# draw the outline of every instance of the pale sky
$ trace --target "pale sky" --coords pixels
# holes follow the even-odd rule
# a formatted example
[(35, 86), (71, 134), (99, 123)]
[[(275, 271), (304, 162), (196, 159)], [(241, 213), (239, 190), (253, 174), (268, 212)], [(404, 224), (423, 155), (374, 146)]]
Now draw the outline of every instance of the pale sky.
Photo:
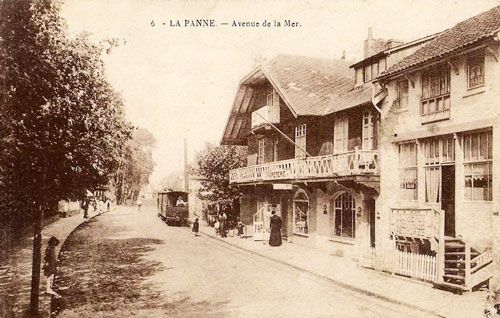
[[(129, 0), (65, 0), (62, 13), (72, 34), (84, 31), (92, 33), (95, 41), (107, 38), (119, 38), (127, 41), (104, 58), (110, 83), (123, 95), (127, 117), (136, 125), (147, 129), (155, 135), (158, 147), (153, 155), (157, 165), (150, 182), (157, 184), (170, 172), (181, 170), (183, 166), (183, 135), (188, 137), (190, 161), (196, 151), (201, 150), (206, 142), (219, 143), (240, 79), (252, 70), (256, 58), (271, 58), (282, 53), (333, 58), (340, 58), (344, 49), (348, 60), (360, 60), (363, 54), (363, 43), (369, 27), (373, 28), (374, 37), (387, 39), (394, 38), (409, 41), (444, 30), (463, 20), (500, 4), (500, 0), (439, 1), (435, 0), (384, 0), (344, 0), (340, 1), (288, 0), (271, 1), (253, 0), (233, 1), (229, 0), (207, 1)], [(300, 27), (264, 27), (252, 28), (225, 26), (220, 23), (245, 22), (282, 21), (288, 19), (301, 23)], [(184, 23), (184, 19), (214, 19), (217, 26), (212, 28), (170, 27), (170, 20)], [(150, 26), (153, 19), (156, 26)]]

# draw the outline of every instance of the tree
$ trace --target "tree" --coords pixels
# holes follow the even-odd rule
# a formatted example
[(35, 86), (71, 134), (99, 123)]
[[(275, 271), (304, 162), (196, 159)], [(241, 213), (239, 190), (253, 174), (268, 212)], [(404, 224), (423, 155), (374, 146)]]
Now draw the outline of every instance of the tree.
[(152, 152), (156, 144), (156, 140), (153, 134), (146, 129), (142, 128), (138, 128), (133, 134), (133, 138), (126, 143), (121, 159), (118, 171), (114, 176), (114, 186), (115, 194), (118, 204), (128, 199), (136, 201), (142, 188), (149, 183), (149, 178), (153, 171), (155, 164), (152, 157)]
[(184, 172), (182, 171), (175, 171), (177, 172), (172, 172), (168, 174), (165, 178), (162, 179), (161, 184), (161, 189), (163, 190), (167, 190), (169, 189), (179, 191), (183, 191), (184, 189)]
[(52, 209), (58, 201), (82, 198), (87, 190), (106, 185), (110, 177), (117, 168), (124, 144), (130, 138), (131, 127), (124, 117), (122, 100), (107, 82), (101, 57), (103, 48), (90, 43), (85, 33), (73, 39), (66, 36), (65, 25), (59, 14), (61, 2), (48, 0), (5, 0), (0, 3), (0, 66), (2, 70), (1, 112), (7, 122), (0, 132), (1, 141), (0, 210), (2, 214), (0, 219), (13, 225), (33, 222), (34, 226), (32, 281), (30, 310), (32, 315), (37, 316), (41, 255), (41, 227), (43, 215)]
[[(240, 168), (244, 166), (246, 162), (246, 150), (244, 147), (230, 146), (215, 146), (207, 143), (205, 149), (197, 153), (195, 159), (195, 167), (192, 168), (197, 175), (204, 177), (205, 180), (201, 181), (201, 186), (197, 195), (201, 200), (207, 200), (224, 205), (232, 205), (234, 201), (240, 197), (240, 191), (235, 187), (230, 187), (229, 182), (229, 170)], [(232, 215), (227, 216), (231, 218)]]

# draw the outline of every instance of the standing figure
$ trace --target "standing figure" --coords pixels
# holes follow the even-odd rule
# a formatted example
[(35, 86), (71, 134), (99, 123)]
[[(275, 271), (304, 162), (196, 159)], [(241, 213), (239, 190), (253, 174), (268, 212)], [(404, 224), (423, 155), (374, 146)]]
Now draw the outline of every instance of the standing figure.
[(222, 210), (219, 214), (219, 231), (221, 235), (223, 238), (227, 237), (227, 216)]
[(82, 203), (82, 207), (84, 211), (84, 213), (83, 217), (86, 219), (88, 219), (89, 218), (88, 213), (89, 206), (89, 202), (87, 198), (85, 198)]
[(142, 204), (142, 200), (141, 202), (140, 197), (137, 201), (138, 212), (140, 212)]
[(56, 271), (56, 266), (57, 260), (56, 256), (55, 247), (59, 244), (59, 240), (53, 236), (48, 240), (48, 245), (45, 251), (45, 255), (43, 268), (44, 270), (44, 274), (47, 278), (46, 293), (54, 296), (57, 298), (62, 297), (52, 289), (54, 280), (54, 276)]
[(195, 233), (195, 236), (199, 236), (199, 220), (200, 219), (196, 218), (193, 224), (192, 231), (193, 232)]
[(240, 238), (244, 238), (245, 237), (244, 230), (245, 228), (242, 222), (240, 221), (238, 221), (237, 225), (238, 235)]
[(281, 232), (282, 222), (281, 218), (277, 215), (276, 216), (276, 211), (272, 210), (272, 215), (270, 219), (270, 230), (271, 230), (270, 234), (269, 245), (272, 246), (280, 246), (282, 243)]
[(110, 201), (108, 197), (106, 200), (106, 204), (105, 202), (106, 205), (106, 209), (108, 213), (110, 210)]

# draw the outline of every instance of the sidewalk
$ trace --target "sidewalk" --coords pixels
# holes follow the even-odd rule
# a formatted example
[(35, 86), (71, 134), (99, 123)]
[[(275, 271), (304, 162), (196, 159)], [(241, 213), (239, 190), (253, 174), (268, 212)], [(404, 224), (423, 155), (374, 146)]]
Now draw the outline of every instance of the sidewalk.
[[(11, 318), (24, 317), (24, 314), (28, 311), (30, 298), (31, 284), (32, 252), (33, 237), (29, 236), (22, 239), (9, 257), (0, 263), (0, 317)], [(87, 220), (83, 218), (83, 212), (82, 212), (67, 218), (61, 218), (46, 226), (42, 230), (42, 266), (44, 254), (48, 239), (53, 236), (59, 239), (60, 243), (56, 249), (56, 255), (58, 255), (59, 251), (65, 240), (74, 229)], [(51, 297), (44, 295), (46, 280), (41, 270), (40, 289), (40, 301), (39, 310), (42, 317), (49, 317), (50, 305)], [(99, 213), (89, 211), (90, 219)]]
[(465, 317), (469, 318), (484, 317), (484, 313), (487, 292), (481, 291), (460, 295), (432, 288), (431, 284), (415, 281), (405, 278), (377, 272), (369, 269), (362, 268), (356, 263), (350, 260), (296, 244), (283, 241), (283, 245), (279, 247), (272, 247), (261, 241), (254, 241), (251, 237), (244, 239), (237, 237), (220, 238), (216, 236), (213, 228), (201, 225), (199, 232), (247, 251), (327, 279), (342, 287), (397, 304), (424, 311), (430, 314), (450, 318)]

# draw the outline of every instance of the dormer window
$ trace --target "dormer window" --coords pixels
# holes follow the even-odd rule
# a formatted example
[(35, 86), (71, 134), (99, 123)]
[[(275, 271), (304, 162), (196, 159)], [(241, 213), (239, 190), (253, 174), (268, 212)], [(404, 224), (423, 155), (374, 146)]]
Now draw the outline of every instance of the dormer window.
[(468, 76), (468, 87), (469, 89), (484, 85), (485, 81), (484, 70), (484, 53), (475, 55), (468, 58), (467, 62)]
[(372, 77), (372, 65), (369, 65), (364, 67), (364, 82), (368, 82), (371, 81)]

